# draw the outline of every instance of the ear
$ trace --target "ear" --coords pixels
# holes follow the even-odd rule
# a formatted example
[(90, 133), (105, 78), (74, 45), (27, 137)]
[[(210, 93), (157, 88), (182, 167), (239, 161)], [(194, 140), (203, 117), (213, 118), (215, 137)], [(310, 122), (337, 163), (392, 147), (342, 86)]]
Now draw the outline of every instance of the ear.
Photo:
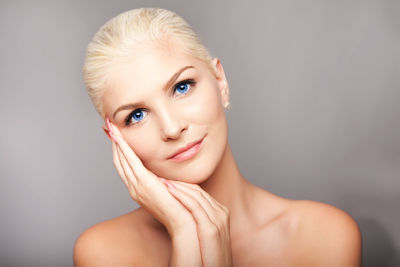
[(221, 98), (221, 103), (223, 106), (227, 103), (229, 103), (229, 85), (226, 79), (222, 64), (218, 58), (214, 58), (212, 61), (212, 66), (216, 73), (216, 78), (219, 90), (220, 90)]

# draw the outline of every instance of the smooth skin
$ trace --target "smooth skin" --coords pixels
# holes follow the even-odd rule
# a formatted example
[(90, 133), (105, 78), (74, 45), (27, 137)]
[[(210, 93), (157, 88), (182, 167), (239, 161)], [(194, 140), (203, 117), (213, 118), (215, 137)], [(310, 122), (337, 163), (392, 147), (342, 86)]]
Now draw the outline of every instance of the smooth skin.
[[(103, 101), (107, 124), (104, 128), (112, 141), (113, 163), (130, 195), (141, 207), (131, 212), (90, 227), (77, 239), (74, 250), (74, 266), (361, 266), (361, 236), (357, 224), (347, 213), (330, 205), (308, 200), (290, 200), (275, 195), (248, 182), (240, 173), (227, 140), (227, 125), (223, 106), (229, 99), (229, 88), (221, 63), (217, 58), (212, 61), (216, 75), (211, 72), (203, 62), (185, 53), (177, 43), (166, 42), (162, 45), (147, 42), (137, 48), (129, 61), (116, 65), (111, 74), (109, 88), (104, 94)], [(204, 136), (204, 140), (197, 155), (191, 159), (179, 163), (167, 158), (179, 148)], [(124, 121), (137, 106), (114, 114), (117, 108), (133, 101), (139, 100), (145, 111), (142, 121), (127, 126)], [(181, 73), (172, 86), (166, 91), (161, 89), (171, 76), (184, 66), (192, 66)], [(181, 86), (178, 82), (190, 78), (197, 82), (186, 88), (190, 88), (187, 93), (177, 93), (175, 89)]]
[[(143, 166), (138, 158), (126, 143), (116, 127), (114, 127), (107, 120), (111, 133), (112, 139), (116, 141), (113, 145), (113, 149), (117, 151), (118, 156), (114, 160), (117, 169), (125, 184), (128, 188), (132, 198), (144, 208), (152, 211), (152, 215), (164, 224), (172, 237), (177, 239), (177, 246), (183, 245), (181, 249), (172, 250), (171, 266), (231, 266), (231, 256), (229, 222), (229, 211), (214, 199), (197, 185), (180, 182), (174, 182), (163, 179), (159, 182), (156, 176)], [(152, 203), (155, 199), (161, 203)], [(149, 192), (155, 193), (151, 196)]]

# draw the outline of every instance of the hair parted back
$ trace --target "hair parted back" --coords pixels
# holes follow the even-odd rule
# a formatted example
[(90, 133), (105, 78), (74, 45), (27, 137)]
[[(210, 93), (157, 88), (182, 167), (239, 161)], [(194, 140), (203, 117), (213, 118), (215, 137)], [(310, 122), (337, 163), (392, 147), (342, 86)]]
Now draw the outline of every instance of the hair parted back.
[(104, 118), (104, 113), (101, 100), (107, 81), (107, 75), (110, 71), (114, 63), (126, 61), (133, 52), (135, 45), (143, 41), (150, 40), (160, 41), (164, 38), (173, 38), (173, 40), (179, 40), (180, 44), (184, 51), (197, 58), (207, 64), (211, 72), (215, 74), (215, 70), (211, 64), (212, 58), (209, 52), (202, 43), (197, 35), (186, 21), (182, 17), (171, 11), (159, 8), (139, 8), (124, 12), (107, 21), (96, 33), (87, 47), (86, 55), (83, 70), (84, 82), (90, 97), (98, 113)]

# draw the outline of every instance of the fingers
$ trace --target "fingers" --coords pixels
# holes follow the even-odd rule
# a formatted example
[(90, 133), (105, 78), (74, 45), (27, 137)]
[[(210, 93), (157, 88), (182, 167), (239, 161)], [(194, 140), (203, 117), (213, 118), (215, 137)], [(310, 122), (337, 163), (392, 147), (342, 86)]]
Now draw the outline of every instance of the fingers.
[[(153, 217), (160, 221), (168, 230), (168, 232), (173, 234), (188, 230), (196, 230), (196, 224), (192, 214), (177, 198), (172, 195), (162, 183), (162, 180), (167, 181), (164, 179), (158, 179), (157, 175), (153, 173), (144, 166), (139, 158), (124, 139), (121, 133), (116, 126), (112, 125), (107, 118), (107, 123), (110, 130), (105, 132), (109, 134), (110, 139), (114, 140), (112, 143), (114, 164), (117, 170), (128, 189), (131, 196), (137, 203), (151, 213)], [(207, 216), (204, 212), (204, 208), (203, 211), (203, 216)]]
[[(136, 178), (132, 170), (130, 165), (129, 165), (125, 156), (122, 152), (120, 148), (117, 145), (117, 151), (120, 161), (120, 163), (125, 174), (126, 180), (126, 184), (129, 188), (129, 184), (132, 183), (136, 188), (137, 182)], [(114, 145), (116, 145), (115, 142)]]
[(114, 138), (115, 138), (117, 144), (127, 160), (127, 161), (136, 177), (142, 177), (142, 175), (146, 174), (147, 169), (144, 166), (139, 158), (134, 152), (128, 144), (127, 144), (118, 128), (113, 124), (110, 122), (108, 118), (106, 119), (107, 125), (110, 131), (110, 135)]
[[(179, 190), (176, 183), (176, 187), (168, 186), (168, 189), (173, 196), (188, 210), (189, 210), (196, 222), (199, 228), (205, 230), (210, 227), (210, 223), (214, 225), (214, 224), (205, 208), (203, 208), (204, 200), (199, 202), (196, 198), (192, 196), (190, 192), (182, 190), (182, 185), (179, 185)], [(203, 204), (200, 203), (203, 202)]]
[(110, 134), (107, 130), (103, 128), (108, 137), (111, 139), (113, 156), (113, 162), (121, 179), (127, 187), (129, 190), (131, 182), (135, 187), (137, 184), (136, 178), (133, 173), (133, 172), (124, 155), (119, 147), (115, 141), (115, 137)]
[(114, 143), (116, 142), (112, 142), (113, 161), (115, 168), (116, 168), (119, 175), (126, 186), (128, 186), (128, 183), (126, 175), (121, 163), (119, 154), (118, 153), (117, 149), (118, 149), (116, 144)]
[(210, 223), (219, 230), (224, 227), (229, 223), (229, 214), (228, 209), (220, 204), (199, 186), (186, 183), (182, 182), (177, 182), (167, 181), (172, 184), (177, 188), (168, 187), (170, 192), (192, 213), (194, 218), (198, 221), (200, 227), (203, 227), (203, 231), (210, 231)]
[(193, 185), (182, 182), (168, 181), (176, 187), (169, 186), (168, 189), (174, 197), (176, 197), (191, 213), (197, 225), (200, 247), (202, 258), (203, 266), (232, 266), (231, 255), (230, 236), (229, 215), (228, 209), (220, 204), (202, 189), (197, 185)]
[(213, 199), (208, 199), (203, 192), (206, 193), (205, 191), (200, 188), (201, 190), (194, 189), (193, 187), (190, 187), (188, 183), (180, 182), (174, 182), (174, 185), (180, 190), (187, 194), (195, 200), (201, 207), (206, 213), (211, 221), (215, 224), (216, 224), (218, 219), (217, 216), (219, 211), (219, 207), (215, 204)]
[(182, 185), (186, 187), (187, 189), (193, 191), (191, 192), (196, 192), (195, 196), (199, 194), (201, 194), (201, 196), (208, 200), (208, 201), (212, 207), (218, 210), (220, 210), (226, 213), (229, 213), (229, 211), (226, 207), (221, 204), (200, 187), (198, 184), (192, 184), (179, 181), (174, 181), (174, 183), (177, 183)]
[[(145, 180), (139, 177), (157, 177), (147, 170), (140, 159), (126, 142), (118, 128), (107, 118), (106, 119), (107, 126), (109, 130), (109, 135), (115, 142), (112, 147), (116, 146), (115, 150), (116, 150), (118, 156), (114, 161), (119, 173), (123, 173), (122, 177), (127, 185), (132, 182), (136, 188), (138, 182), (145, 182)], [(181, 194), (178, 193), (182, 200), (187, 199), (186, 205), (189, 210), (190, 204), (201, 207), (205, 211), (211, 221), (215, 223), (218, 219), (215, 213), (223, 213), (228, 214), (228, 209), (219, 203), (200, 187), (198, 185), (181, 182), (174, 182), (183, 192), (186, 192), (186, 196)], [(199, 213), (199, 218), (203, 218), (203, 215)], [(190, 200), (187, 196), (190, 196), (194, 199)]]

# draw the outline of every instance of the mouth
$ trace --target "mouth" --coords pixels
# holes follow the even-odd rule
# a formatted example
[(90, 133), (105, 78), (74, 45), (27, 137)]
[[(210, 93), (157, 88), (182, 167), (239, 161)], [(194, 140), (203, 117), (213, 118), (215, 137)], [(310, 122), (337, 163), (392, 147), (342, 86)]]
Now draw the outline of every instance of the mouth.
[(190, 143), (184, 147), (177, 150), (174, 154), (169, 157), (168, 156), (168, 160), (180, 161), (187, 160), (193, 157), (199, 152), (201, 144), (205, 137), (205, 136), (201, 138), (201, 139), (194, 142)]

